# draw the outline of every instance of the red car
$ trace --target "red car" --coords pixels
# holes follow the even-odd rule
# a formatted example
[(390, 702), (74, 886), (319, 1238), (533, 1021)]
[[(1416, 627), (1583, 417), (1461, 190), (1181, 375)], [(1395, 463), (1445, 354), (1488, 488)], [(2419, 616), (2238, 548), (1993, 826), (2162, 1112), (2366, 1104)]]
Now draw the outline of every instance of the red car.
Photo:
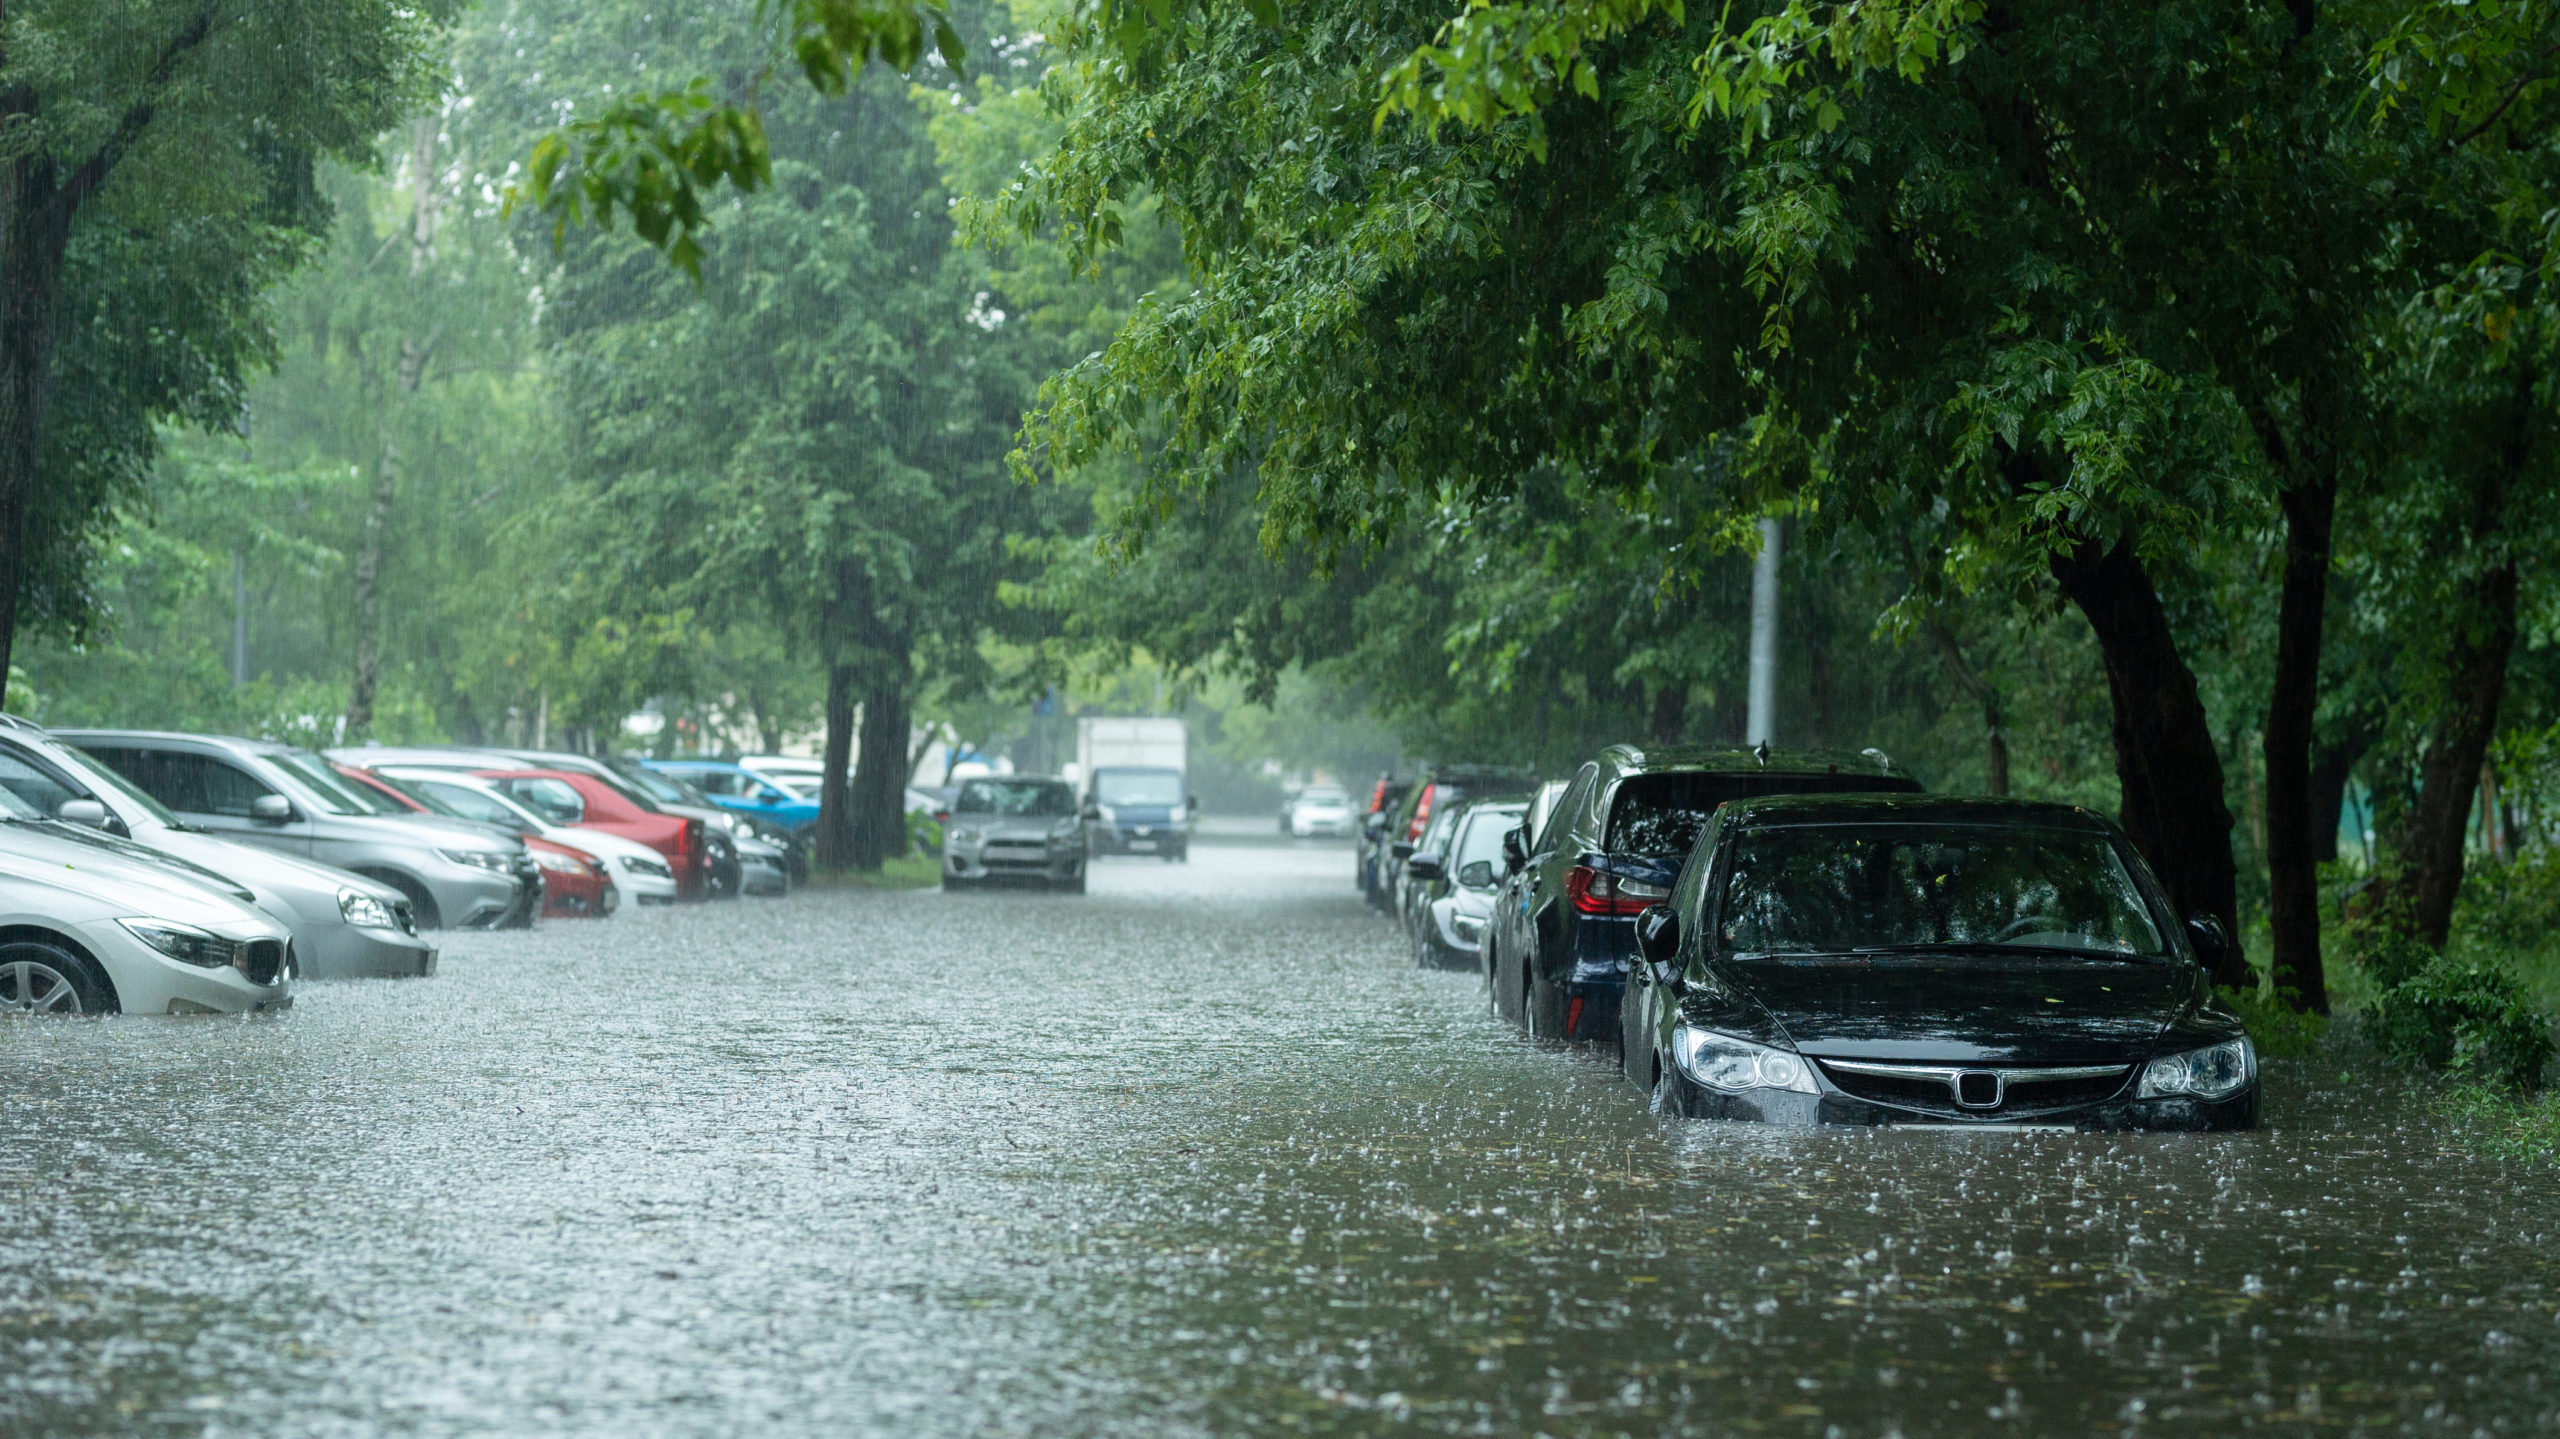
[(698, 900), (707, 897), (708, 856), (701, 821), (648, 809), (615, 787), (594, 776), (566, 771), (530, 769), (477, 771), (480, 776), (529, 809), (555, 823), (591, 827), (641, 843), (666, 856), (681, 900)]
[[(584, 851), (530, 834), (523, 834), (524, 843), (540, 869), (544, 890), (544, 916), (561, 918), (605, 916), (617, 909), (621, 896), (603, 859)], [(343, 764), (332, 764), (338, 774), (410, 812), (442, 814), (425, 799), (381, 775)]]

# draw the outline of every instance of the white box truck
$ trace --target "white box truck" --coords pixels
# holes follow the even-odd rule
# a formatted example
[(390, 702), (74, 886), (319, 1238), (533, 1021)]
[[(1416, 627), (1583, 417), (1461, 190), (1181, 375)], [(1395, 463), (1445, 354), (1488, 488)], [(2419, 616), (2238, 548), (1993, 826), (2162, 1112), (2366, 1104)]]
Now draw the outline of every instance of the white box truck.
[(1084, 795), (1092, 853), (1157, 855), (1171, 862), (1187, 861), (1188, 842), (1196, 814), (1187, 783), (1187, 726), (1180, 718), (1086, 718), (1078, 721), (1077, 761), (1071, 778)]

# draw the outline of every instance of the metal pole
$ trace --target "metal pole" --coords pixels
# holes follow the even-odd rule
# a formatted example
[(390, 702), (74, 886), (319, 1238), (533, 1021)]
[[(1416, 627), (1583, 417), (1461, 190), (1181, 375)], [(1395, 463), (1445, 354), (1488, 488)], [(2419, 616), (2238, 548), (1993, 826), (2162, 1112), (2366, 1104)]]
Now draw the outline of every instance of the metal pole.
[(247, 664), (247, 634), (245, 560), (241, 553), (235, 551), (233, 557), (232, 589), (235, 609), (232, 638), (232, 677), (235, 688), (245, 684)]
[(1781, 528), (1777, 519), (1764, 517), (1759, 523), (1761, 544), (1754, 568), (1749, 670), (1746, 744), (1756, 746), (1773, 743), (1778, 655), (1779, 566), (1781, 547)]

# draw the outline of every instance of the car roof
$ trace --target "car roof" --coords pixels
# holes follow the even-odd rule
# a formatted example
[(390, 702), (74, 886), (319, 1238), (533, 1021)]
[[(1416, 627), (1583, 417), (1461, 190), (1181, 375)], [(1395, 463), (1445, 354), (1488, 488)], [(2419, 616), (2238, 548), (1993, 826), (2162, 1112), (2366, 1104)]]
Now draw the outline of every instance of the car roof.
[(1729, 801), (1721, 808), (1727, 828), (1746, 826), (1774, 827), (1850, 823), (1898, 823), (2079, 829), (2094, 833), (2114, 833), (2117, 827), (2107, 816), (2083, 806), (2018, 798), (1866, 792), (1854, 793), (1773, 795)]
[(1778, 749), (1764, 745), (1755, 747), (1614, 744), (1601, 751), (1600, 763), (1623, 774), (1678, 772), (1768, 773), (1867, 773), (1912, 779), (1881, 750), (1871, 748), (1855, 752), (1823, 749)]

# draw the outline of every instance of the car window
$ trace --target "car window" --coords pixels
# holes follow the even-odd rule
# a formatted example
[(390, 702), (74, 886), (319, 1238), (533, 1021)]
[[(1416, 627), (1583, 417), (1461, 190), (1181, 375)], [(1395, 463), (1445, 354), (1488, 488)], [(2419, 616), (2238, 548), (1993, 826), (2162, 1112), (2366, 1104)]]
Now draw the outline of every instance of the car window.
[(963, 784), (952, 805), (953, 813), (979, 813), (1003, 816), (1064, 817), (1076, 813), (1072, 790), (1065, 783), (1032, 781), (972, 780)]
[(790, 801), (795, 797), (778, 786), (767, 784), (757, 784), (750, 797), (760, 802), (783, 803)]
[(107, 765), (90, 760), (86, 762), (67, 762), (82, 782), (112, 790), (124, 800), (150, 814), (162, 824), (183, 827), (183, 823), (171, 809)]
[(747, 782), (744, 777), (730, 771), (703, 770), (672, 772), (676, 777), (695, 786), (707, 795), (715, 796), (734, 797), (744, 793)]
[(414, 782), (417, 787), (433, 797), (456, 816), (513, 830), (526, 829), (526, 820), (501, 800), (474, 787), (438, 780), (420, 780)]
[(364, 790), (339, 776), (324, 758), (304, 750), (277, 750), (264, 752), (262, 756), (308, 790), (315, 806), (324, 812), (342, 815), (395, 815), (403, 812), (394, 800)]
[(63, 804), (86, 796), (71, 789), (12, 749), (0, 748), (0, 785), (40, 815), (57, 816)]
[(1533, 854), (1548, 853), (1556, 848), (1572, 818), (1582, 810), (1596, 784), (1599, 771), (1596, 763), (1586, 763), (1576, 775), (1564, 793), (1549, 813), (1545, 824), (1534, 838), (1531, 848)]
[(90, 751), (175, 811), (251, 819), (253, 801), (273, 792), (265, 783), (227, 762), (192, 752), (120, 747), (107, 747)]
[(1828, 953), (1948, 947), (2058, 950), (2156, 958), (2169, 952), (2116, 845), (2104, 834), (2055, 828), (1910, 823), (1807, 825), (1748, 830), (1733, 841), (1717, 919), (1722, 947), (1737, 953)]
[(1865, 792), (1918, 789), (1915, 783), (1866, 775), (1701, 772), (1687, 771), (1628, 776), (1619, 783), (1609, 803), (1603, 848), (1615, 853), (1662, 857), (1688, 854), (1703, 826), (1721, 804), (1733, 799), (1787, 793)]
[(1095, 797), (1099, 803), (1114, 806), (1178, 806), (1185, 802), (1183, 775), (1176, 771), (1120, 770), (1105, 769), (1095, 775)]
[(575, 826), (584, 820), (585, 800), (573, 786), (562, 780), (546, 777), (519, 777), (491, 781), (493, 785), (551, 823)]

